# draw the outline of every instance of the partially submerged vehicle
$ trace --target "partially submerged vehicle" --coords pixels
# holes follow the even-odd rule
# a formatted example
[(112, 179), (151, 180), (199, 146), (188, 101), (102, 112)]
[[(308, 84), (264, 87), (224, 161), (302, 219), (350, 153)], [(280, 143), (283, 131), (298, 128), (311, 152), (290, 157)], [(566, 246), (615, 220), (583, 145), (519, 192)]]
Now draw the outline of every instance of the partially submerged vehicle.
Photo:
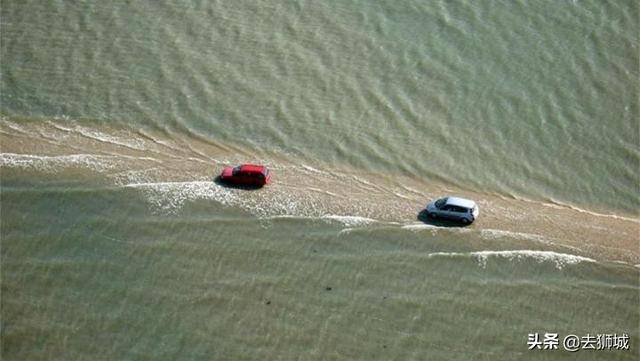
[(220, 181), (228, 184), (260, 187), (269, 183), (271, 179), (271, 175), (269, 170), (266, 166), (251, 164), (243, 164), (235, 167), (228, 167), (224, 168), (220, 176)]
[(460, 222), (466, 224), (470, 224), (479, 216), (479, 209), (477, 205), (474, 201), (458, 197), (449, 196), (437, 200), (427, 204), (426, 211), (428, 216), (434, 219), (446, 219)]

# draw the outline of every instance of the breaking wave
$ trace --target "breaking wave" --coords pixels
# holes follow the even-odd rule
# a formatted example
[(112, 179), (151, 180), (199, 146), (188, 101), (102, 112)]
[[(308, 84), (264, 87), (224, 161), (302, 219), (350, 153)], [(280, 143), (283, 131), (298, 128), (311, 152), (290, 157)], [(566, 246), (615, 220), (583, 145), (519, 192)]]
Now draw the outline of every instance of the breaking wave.
[(533, 260), (539, 263), (549, 262), (554, 264), (557, 269), (561, 269), (568, 265), (572, 265), (584, 262), (597, 262), (590, 258), (575, 255), (559, 253), (550, 251), (524, 250), (507, 250), (505, 251), (481, 251), (465, 253), (447, 252), (429, 253), (428, 258), (475, 258), (481, 268), (486, 268), (488, 261), (495, 258), (506, 259), (510, 261), (516, 261)]

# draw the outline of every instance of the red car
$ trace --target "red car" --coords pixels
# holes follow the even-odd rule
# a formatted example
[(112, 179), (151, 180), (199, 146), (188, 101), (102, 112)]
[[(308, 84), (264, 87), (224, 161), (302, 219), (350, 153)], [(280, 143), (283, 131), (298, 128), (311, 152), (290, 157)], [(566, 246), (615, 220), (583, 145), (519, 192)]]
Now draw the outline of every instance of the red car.
[(220, 176), (220, 180), (226, 183), (238, 185), (245, 185), (261, 187), (270, 182), (271, 175), (267, 167), (261, 165), (247, 164), (243, 164), (235, 167), (225, 167)]

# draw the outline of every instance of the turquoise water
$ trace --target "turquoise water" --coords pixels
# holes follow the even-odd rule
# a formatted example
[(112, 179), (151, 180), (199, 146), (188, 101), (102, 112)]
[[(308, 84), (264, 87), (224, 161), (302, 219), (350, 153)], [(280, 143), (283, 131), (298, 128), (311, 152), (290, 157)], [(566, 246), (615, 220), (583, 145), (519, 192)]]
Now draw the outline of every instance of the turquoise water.
[[(639, 328), (639, 241), (638, 4), (632, 1), (476, 2), (467, 1), (285, 2), (82, 3), (3, 1), (1, 5), (0, 125), (2, 300), (2, 356), (7, 359), (523, 359), (637, 359)], [(632, 351), (527, 351), (527, 334), (532, 332), (570, 334), (629, 333)], [(482, 211), (477, 223), (464, 229), (425, 221), (418, 214), (428, 199), (454, 193), (476, 199)], [(275, 183), (256, 192), (225, 188), (212, 181), (224, 165), (258, 161), (272, 168)]]

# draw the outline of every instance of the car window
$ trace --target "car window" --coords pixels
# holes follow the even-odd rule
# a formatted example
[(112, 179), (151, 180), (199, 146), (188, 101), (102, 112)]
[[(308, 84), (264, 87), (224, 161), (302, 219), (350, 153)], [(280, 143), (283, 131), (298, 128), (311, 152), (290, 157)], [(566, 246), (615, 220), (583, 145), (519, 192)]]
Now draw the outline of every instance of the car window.
[(442, 209), (444, 210), (443, 206), (446, 202), (448, 198), (444, 198), (440, 199), (435, 202), (435, 206), (440, 209)]

